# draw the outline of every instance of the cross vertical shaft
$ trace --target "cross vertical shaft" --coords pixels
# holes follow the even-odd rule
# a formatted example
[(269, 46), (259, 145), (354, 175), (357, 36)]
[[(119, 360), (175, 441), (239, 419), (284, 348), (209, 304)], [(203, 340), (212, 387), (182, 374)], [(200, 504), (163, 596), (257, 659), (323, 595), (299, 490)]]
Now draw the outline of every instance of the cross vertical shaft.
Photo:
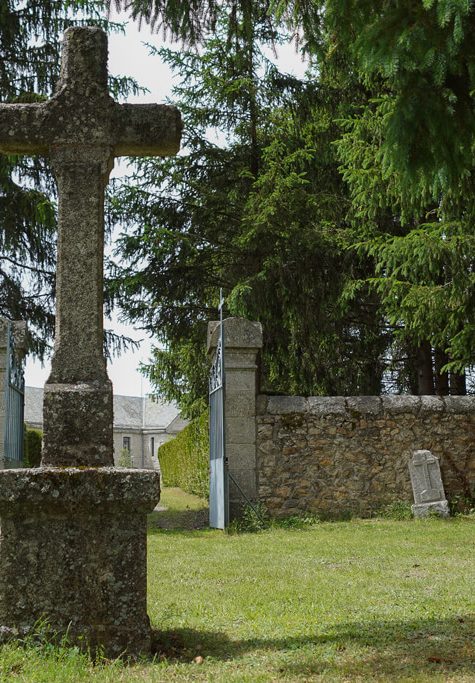
[(52, 155), (52, 163), (58, 188), (59, 202), (58, 255), (56, 315), (56, 347), (49, 382), (62, 383), (84, 381), (107, 377), (103, 352), (103, 242), (104, 238), (103, 217), (104, 188), (107, 181), (111, 163), (111, 150), (106, 148), (97, 150), (96, 159), (90, 153), (83, 160), (75, 153), (74, 160), (70, 158), (69, 150), (60, 150)]
[(58, 189), (58, 252), (55, 344), (51, 373), (45, 387), (44, 413), (45, 428), (42, 464), (67, 466), (73, 464), (100, 466), (113, 464), (113, 414), (112, 385), (108, 378), (103, 351), (103, 299), (104, 189), (113, 163), (111, 149), (107, 147), (83, 151), (62, 147), (52, 151), (51, 159)]

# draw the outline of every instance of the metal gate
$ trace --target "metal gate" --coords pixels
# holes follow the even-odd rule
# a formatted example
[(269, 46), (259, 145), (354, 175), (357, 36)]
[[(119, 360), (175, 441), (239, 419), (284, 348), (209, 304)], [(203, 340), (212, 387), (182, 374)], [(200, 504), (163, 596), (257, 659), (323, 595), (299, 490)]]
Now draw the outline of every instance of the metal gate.
[(225, 449), (224, 420), (225, 375), (224, 364), (224, 350), (223, 309), (224, 301), (220, 292), (219, 312), (220, 316), (220, 332), (214, 360), (211, 369), (209, 384), (210, 422), (210, 486), (209, 509), (209, 527), (223, 529), (228, 526), (229, 516), (228, 476)]
[(7, 326), (7, 333), (5, 397), (5, 418), (4, 449), (5, 459), (4, 464), (5, 468), (23, 467), (24, 447), (24, 375), (22, 362), (16, 358), (13, 325), (10, 321)]

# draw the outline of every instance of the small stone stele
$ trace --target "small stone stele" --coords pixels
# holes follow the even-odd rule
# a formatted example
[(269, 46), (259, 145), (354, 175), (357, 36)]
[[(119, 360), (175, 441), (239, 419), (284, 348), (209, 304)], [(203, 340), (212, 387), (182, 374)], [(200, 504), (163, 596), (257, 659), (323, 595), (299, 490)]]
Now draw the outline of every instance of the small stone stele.
[(437, 514), (442, 517), (449, 517), (449, 509), (444, 490), (438, 458), (432, 454), (430, 450), (415, 450), (409, 462), (409, 468), (415, 503), (411, 506), (414, 517), (419, 518), (428, 516), (430, 514)]

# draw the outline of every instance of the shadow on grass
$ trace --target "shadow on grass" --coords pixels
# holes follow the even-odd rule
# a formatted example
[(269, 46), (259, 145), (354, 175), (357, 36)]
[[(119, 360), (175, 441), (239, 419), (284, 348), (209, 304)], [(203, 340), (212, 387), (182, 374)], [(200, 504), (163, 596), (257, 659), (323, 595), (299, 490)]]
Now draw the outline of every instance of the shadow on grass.
[[(350, 622), (333, 626), (325, 632), (307, 636), (271, 639), (232, 640), (222, 633), (184, 629), (161, 631), (155, 630), (153, 636), (153, 652), (160, 658), (178, 662), (191, 662), (195, 656), (211, 657), (218, 660), (229, 660), (257, 651), (271, 651), (278, 667), (279, 673), (288, 676), (310, 676), (324, 673), (347, 674), (351, 670), (360, 676), (374, 677), (384, 675), (395, 681), (406, 676), (430, 676), (434, 674), (444, 675), (459, 672), (475, 675), (475, 615), (471, 614), (448, 619), (418, 619), (410, 621), (384, 621)], [(295, 657), (289, 657), (289, 652), (295, 652)]]
[(163, 530), (198, 530), (208, 528), (209, 524), (208, 521), (209, 517), (208, 508), (196, 510), (178, 510), (168, 509), (151, 513), (148, 517), (148, 530), (162, 529)]

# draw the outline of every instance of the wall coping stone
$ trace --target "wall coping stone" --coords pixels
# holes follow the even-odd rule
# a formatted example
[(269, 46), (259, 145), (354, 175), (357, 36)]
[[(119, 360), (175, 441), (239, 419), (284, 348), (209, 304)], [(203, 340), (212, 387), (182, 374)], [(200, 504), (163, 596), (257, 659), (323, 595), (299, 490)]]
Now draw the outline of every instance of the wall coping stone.
[(387, 395), (375, 396), (313, 396), (309, 397), (297, 396), (275, 396), (262, 394), (258, 396), (257, 409), (259, 415), (275, 415), (297, 413), (307, 413), (311, 415), (321, 416), (334, 414), (349, 415), (356, 413), (363, 415), (376, 415), (384, 413), (396, 414), (443, 413), (466, 413), (475, 412), (475, 396), (442, 396)]
[(346, 408), (344, 397), (318, 396), (307, 398), (308, 404), (308, 412), (312, 414), (322, 415), (339, 414), (346, 414)]
[(425, 395), (420, 397), (420, 412), (424, 413), (445, 412), (446, 405), (442, 396), (432, 395)]
[(308, 412), (308, 401), (306, 398), (298, 396), (268, 396), (267, 411), (274, 414), (284, 414)]
[(355, 397), (346, 397), (346, 408), (350, 411), (355, 411), (362, 414), (379, 414), (382, 409), (382, 401), (380, 396), (359, 396)]
[(444, 399), (445, 408), (447, 412), (451, 412), (464, 413), (472, 412), (475, 408), (475, 396), (445, 396)]

